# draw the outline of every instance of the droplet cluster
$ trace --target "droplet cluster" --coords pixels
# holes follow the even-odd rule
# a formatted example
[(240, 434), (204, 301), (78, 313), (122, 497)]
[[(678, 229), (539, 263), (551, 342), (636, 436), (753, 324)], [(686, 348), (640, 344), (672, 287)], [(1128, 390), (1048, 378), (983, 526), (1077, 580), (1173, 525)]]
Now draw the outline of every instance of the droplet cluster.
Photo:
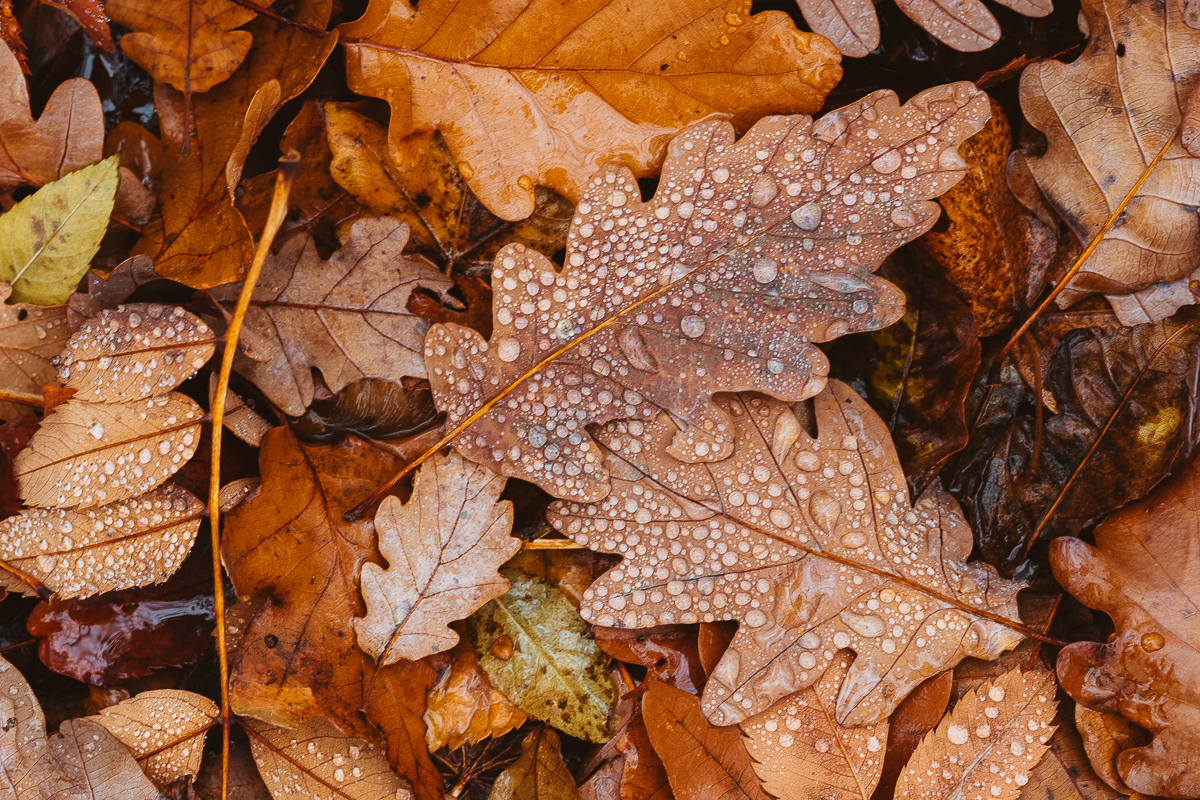
[(673, 451), (684, 461), (718, 461), (732, 452), (727, 420), (710, 402), (711, 393), (756, 388), (792, 402), (812, 396), (822, 388), (829, 366), (813, 343), (889, 324), (903, 314), (903, 295), (871, 273), (888, 253), (923, 232), (936, 216), (936, 205), (927, 201), (953, 185), (966, 169), (955, 145), (979, 128), (988, 115), (987, 98), (967, 83), (928, 90), (901, 108), (892, 93), (880, 92), (811, 124), (807, 117), (767, 117), (736, 143), (728, 122), (697, 124), (673, 140), (655, 199), (643, 203), (631, 172), (612, 166), (594, 176), (580, 195), (561, 271), (543, 255), (514, 244), (499, 252), (493, 265), (494, 331), (490, 342), (461, 326), (434, 326), (426, 340), (425, 361), (436, 399), (454, 426), (503, 393), (507, 394), (455, 444), (468, 457), (538, 484), (560, 497), (593, 502), (608, 493), (608, 472), (584, 426), (621, 418), (648, 421), (666, 410), (681, 423)]
[(219, 709), (210, 699), (190, 692), (167, 689), (145, 691), (116, 705), (103, 709), (101, 713), (90, 718), (103, 725), (140, 760), (144, 773), (160, 786), (198, 774), (203, 754), (205, 735), (199, 732), (217, 717)]

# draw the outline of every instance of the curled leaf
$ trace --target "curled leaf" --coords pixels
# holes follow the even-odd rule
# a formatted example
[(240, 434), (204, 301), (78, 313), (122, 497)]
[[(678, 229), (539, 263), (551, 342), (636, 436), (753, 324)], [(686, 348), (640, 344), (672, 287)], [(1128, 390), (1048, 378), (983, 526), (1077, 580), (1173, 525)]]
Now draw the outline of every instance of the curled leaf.
[(477, 743), (488, 737), (498, 737), (522, 725), (527, 717), (492, 685), (480, 666), (470, 641), (462, 640), (452, 650), (452, 660), (429, 691), (424, 719), (427, 727), (426, 740), (430, 753), (445, 747), (454, 751), (465, 745)]
[[(11, 293), (11, 287), (0, 282), (0, 391), (37, 395), (41, 392), (43, 386), (57, 382), (52, 360), (60, 351), (70, 335), (66, 311), (62, 306), (46, 307), (24, 304), (9, 305), (6, 301)], [(0, 418), (10, 419), (22, 413), (15, 406), (0, 400)]]

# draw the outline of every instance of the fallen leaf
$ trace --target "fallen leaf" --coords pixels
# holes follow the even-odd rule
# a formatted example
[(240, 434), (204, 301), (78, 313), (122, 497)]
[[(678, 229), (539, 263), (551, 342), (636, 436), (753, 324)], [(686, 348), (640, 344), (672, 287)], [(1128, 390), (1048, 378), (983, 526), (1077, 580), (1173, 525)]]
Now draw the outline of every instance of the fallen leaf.
[[(313, 401), (301, 417), (291, 420), (291, 426), (298, 437), (307, 441), (337, 440), (347, 433), (376, 440), (413, 437), (436, 427), (438, 412), (433, 404), (431, 391), (426, 380), (404, 378), (399, 382), (383, 379), (367, 378), (348, 385), (330, 399)], [(320, 387), (319, 391), (327, 391), (328, 387)]]
[(363, 565), (360, 581), (367, 614), (353, 621), (359, 647), (384, 666), (401, 659), (414, 660), (453, 648), (459, 637), (447, 624), (467, 617), (488, 601), (506, 593), (511, 585), (496, 572), (520, 547), (520, 541), (509, 535), (512, 525), (512, 503), (498, 501), (506, 481), (486, 467), (466, 463), (456, 452), (445, 456), (435, 456), (415, 477), (411, 499), (406, 504), (393, 497), (385, 498), (375, 514), (379, 550), (388, 563), (386, 568), (373, 564)]
[(1117, 632), (1108, 643), (1077, 642), (1059, 651), (1058, 676), (1063, 689), (1075, 700), (1097, 710), (1120, 714), (1153, 733), (1151, 744), (1124, 750), (1116, 759), (1116, 772), (1128, 787), (1143, 794), (1182, 798), (1200, 794), (1197, 733), (1200, 729), (1200, 707), (1189, 689), (1197, 683), (1197, 596), (1196, 575), (1191, 569), (1200, 539), (1200, 517), (1196, 502), (1200, 480), (1200, 462), (1194, 461), (1142, 499), (1116, 511), (1095, 529), (1095, 547), (1067, 536), (1051, 542), (1051, 565), (1060, 584), (1080, 601), (1111, 616)]
[[(426, 364), (437, 403), (451, 429), (512, 389), (512, 394), (479, 418), (454, 446), (467, 457), (538, 485), (555, 496), (594, 502), (608, 494), (608, 475), (584, 426), (621, 417), (651, 420), (664, 410), (687, 425), (672, 447), (683, 460), (715, 460), (730, 455), (730, 420), (711, 400), (712, 393), (756, 388), (795, 402), (820, 392), (829, 364), (814, 343), (888, 325), (902, 314), (901, 293), (871, 272), (891, 250), (926, 230), (937, 217), (937, 205), (926, 200), (957, 182), (965, 166), (954, 146), (987, 120), (986, 96), (968, 83), (930, 88), (901, 108), (895, 95), (885, 90), (812, 123), (808, 117), (767, 117), (735, 144), (730, 123), (700, 123), (673, 140), (655, 199), (643, 204), (631, 171), (614, 166), (594, 176), (577, 209), (562, 271), (537, 252), (515, 245), (500, 251), (493, 272), (495, 331), (489, 344), (473, 331), (451, 325), (434, 325), (426, 339)], [(936, 143), (902, 156), (916, 134)]]
[(549, 510), (550, 523), (582, 545), (625, 558), (586, 592), (582, 616), (598, 625), (627, 627), (737, 619), (738, 632), (705, 686), (703, 710), (711, 723), (730, 726), (762, 712), (785, 696), (816, 684), (838, 651), (849, 647), (857, 655), (836, 699), (834, 718), (844, 727), (859, 727), (885, 719), (914, 686), (970, 655), (994, 659), (1023, 638), (1015, 629), (1017, 584), (1000, 579), (988, 564), (965, 562), (972, 548), (972, 535), (953, 500), (934, 484), (912, 505), (883, 421), (844, 384), (834, 382), (813, 401), (818, 436), (812, 439), (788, 404), (750, 392), (717, 399), (733, 422), (734, 455), (722, 462), (689, 465), (668, 454), (677, 426), (665, 415), (653, 422), (612, 423), (598, 434), (603, 456), (615, 475), (612, 494), (594, 505), (560, 501)]
[[(0, 559), (34, 577), (61, 599), (89, 597), (102, 592), (131, 588), (164, 581), (179, 568), (194, 542), (205, 506), (189, 492), (169, 483), (141, 496), (90, 509), (29, 509), (0, 523)], [(11, 591), (34, 594), (31, 588), (6, 572), (0, 572), (0, 584)]]
[(429, 691), (424, 719), (427, 727), (426, 742), (431, 753), (443, 748), (457, 750), (465, 745), (476, 744), (488, 737), (498, 737), (521, 726), (528, 718), (491, 684), (480, 666), (471, 643), (464, 638), (451, 651), (452, 660)]
[(490, 338), (492, 331), (491, 309), (493, 294), (490, 286), (479, 277), (468, 275), (455, 275), (453, 287), (465, 297), (466, 309), (451, 309), (440, 303), (429, 293), (415, 293), (409, 300), (408, 309), (434, 323), (452, 323), (474, 329), (485, 337)]
[(767, 793), (776, 797), (819, 797), (825, 800), (868, 800), (880, 778), (888, 736), (888, 721), (883, 720), (865, 727), (845, 728), (834, 717), (834, 707), (838, 691), (853, 660), (849, 653), (839, 652), (821, 678), (810, 688), (787, 697), (741, 725), (745, 738), (744, 744), (752, 759), (753, 768)]
[[(71, 332), (68, 327), (66, 309), (60, 306), (45, 307), (26, 304), (9, 304), (5, 302), (11, 293), (10, 285), (0, 283), (0, 394), (11, 392), (33, 395), (40, 394), (44, 385), (58, 383), (52, 360), (62, 349)], [(0, 399), (0, 418), (8, 419), (21, 415), (23, 407)]]
[(508, 593), (490, 602), (472, 616), (468, 624), (479, 662), (492, 684), (523, 712), (577, 738), (600, 743), (608, 739), (607, 718), (614, 703), (613, 688), (606, 675), (603, 656), (573, 606), (558, 591), (544, 581), (515, 570), (502, 571), (513, 584)]
[(24, 502), (46, 508), (87, 508), (143, 495), (169, 479), (196, 451), (204, 410), (187, 396), (173, 391), (165, 395), (121, 403), (91, 403), (76, 399), (69, 400), (47, 416), (25, 450), (17, 455), (14, 464)]
[(731, 4), (722, 0), (679, 0), (668, 6), (606, 2), (570, 13), (548, 0), (517, 8), (457, 5), (450, 0), (439, 0), (414, 9), (406, 0), (372, 0), (362, 18), (339, 28), (347, 54), (348, 83), (353, 92), (386, 99), (391, 107), (390, 150), (397, 154), (410, 134), (440, 130), (468, 185), (487, 207), (503, 219), (524, 219), (534, 210), (534, 184), (546, 185), (571, 200), (582, 195), (592, 173), (609, 162), (621, 161), (642, 177), (655, 173), (667, 141), (690, 123), (714, 114), (728, 114), (744, 129), (766, 114), (815, 112), (840, 76), (839, 55), (821, 38), (797, 31), (786, 15), (774, 11), (750, 16), (748, 3)]
[[(252, 447), (260, 447), (263, 438), (273, 426), (247, 405), (241, 397), (226, 389), (225, 411), (222, 421), (223, 427)], [(209, 392), (210, 409), (214, 397), (218, 379), (217, 373), (210, 373)]]
[[(653, 749), (642, 710), (642, 702), (649, 684), (644, 684), (621, 698), (615, 717), (627, 716), (627, 720), (614, 735), (612, 739), (601, 747), (597, 756), (604, 761), (579, 788), (583, 800), (675, 800), (662, 760)], [(623, 707), (628, 705), (631, 710), (625, 715)]]
[(666, 771), (674, 796), (680, 800), (696, 800), (714, 796), (729, 800), (770, 800), (753, 769), (753, 760), (737, 727), (715, 727), (706, 720), (697, 697), (659, 682), (651, 682), (642, 703), (642, 710), (649, 738)]
[(73, 78), (63, 83), (53, 92), (36, 123), (31, 114), (27, 83), (17, 60), (7, 45), (0, 41), (0, 190), (22, 185), (43, 186), (101, 160), (104, 141), (104, 120), (100, 98), (94, 86), (84, 78)]
[(164, 4), (148, 0), (106, 0), (105, 9), (113, 21), (131, 30), (120, 39), (121, 51), (148, 72), (157, 83), (168, 83), (180, 92), (205, 92), (230, 77), (248, 53), (252, 40), (250, 32), (235, 30), (255, 17), (255, 12), (228, 0), (186, 0)]
[[(508, 562), (508, 566), (545, 580), (561, 592), (575, 608), (579, 607), (584, 593), (591, 584), (616, 563), (617, 559), (613, 556), (580, 549), (564, 550), (522, 549)], [(544, 520), (544, 513), (539, 513), (539, 523), (550, 531)]]
[(1023, 797), (1041, 800), (1119, 800), (1122, 796), (1115, 792), (1097, 777), (1088, 761), (1079, 735), (1071, 725), (1069, 717), (1063, 718), (1062, 706), (1055, 721), (1057, 728), (1048, 742), (1048, 752), (1029, 775), (1029, 782), (1023, 790)]
[(662, 626), (658, 628), (629, 630), (617, 628), (594, 627), (592, 633), (599, 648), (616, 660), (645, 667), (648, 680), (657, 680), (691, 693), (697, 693), (704, 685), (704, 675), (701, 668), (697, 648), (697, 632), (695, 626)]
[(29, 74), (27, 54), (28, 49), (22, 38), (20, 24), (13, 11), (12, 0), (0, 0), (0, 40), (8, 49), (17, 62), (21, 72)]
[[(424, 377), (421, 344), (429, 324), (405, 307), (412, 292), (421, 287), (444, 293), (451, 282), (419, 261), (400, 255), (408, 237), (408, 227), (391, 219), (374, 219), (355, 222), (346, 245), (328, 261), (321, 260), (311, 237), (304, 233), (290, 239), (277, 255), (269, 257), (252, 296), (252, 306), (246, 316), (244, 335), (255, 339), (255, 352), (238, 356), (235, 368), (287, 414), (298, 417), (314, 399), (313, 368), (319, 369), (327, 386), (335, 393), (355, 381), (370, 377), (397, 379), (403, 375)], [(230, 313), (242, 286), (231, 284), (210, 290), (210, 295)]]
[(37, 698), (21, 673), (7, 661), (0, 657), (0, 686), (4, 699), (5, 725), (0, 728), (0, 763), (3, 767), (7, 795), (15, 800), (41, 800), (48, 797), (57, 800), (126, 800), (130, 798), (159, 798), (159, 792), (147, 778), (125, 746), (103, 726), (90, 719), (68, 720), (61, 725), (58, 734), (47, 737), (45, 717)]
[(579, 800), (579, 792), (562, 756), (560, 742), (553, 730), (545, 726), (540, 726), (532, 732), (521, 742), (521, 756), (497, 777), (488, 800)]
[(91, 319), (104, 310), (112, 310), (129, 299), (139, 288), (157, 280), (163, 280), (154, 267), (152, 260), (145, 256), (135, 256), (120, 262), (108, 275), (101, 275), (95, 269), (89, 270), (85, 277), (86, 291), (77, 292), (69, 298), (67, 312), (71, 331), (77, 331), (87, 319)]
[(446, 792), (442, 776), (433, 762), (425, 744), (427, 733), (424, 717), (427, 695), (435, 683), (436, 674), (427, 661), (402, 661), (372, 672), (370, 662), (363, 657), (367, 685), (365, 707), (370, 722), (384, 734), (388, 760), (394, 770), (408, 781), (418, 800), (444, 800)]
[[(1165, 145), (1182, 118), (1184, 104), (1199, 78), (1190, 67), (1200, 56), (1200, 33), (1184, 24), (1181, 3), (1146, 4), (1114, 0), (1084, 0), (1083, 10), (1091, 36), (1085, 52), (1070, 64), (1047, 59), (1027, 67), (1021, 78), (1021, 106), (1029, 122), (1047, 137), (1046, 155), (1025, 159), (1041, 191), (1082, 242), (1090, 242)], [(1189, 276), (1196, 277), (1196, 261), (1200, 248), (1200, 229), (1193, 208), (1200, 203), (1197, 179), (1200, 163), (1175, 140), (1086, 263), (1057, 299), (1063, 307), (1093, 292), (1106, 295), (1124, 326), (1158, 321), (1173, 314), (1181, 305), (1197, 302), (1187, 287)]]
[(68, 15), (82, 27), (95, 46), (110, 53), (115, 52), (103, 0), (40, 0), (43, 4), (50, 5)]
[(0, 216), (0, 280), (12, 285), (11, 302), (41, 305), (60, 305), (66, 302), (87, 270), (107, 228), (117, 184), (117, 160), (112, 157), (98, 164), (81, 169), (44, 186)]
[(870, 800), (889, 800), (894, 797), (897, 780), (922, 738), (934, 729), (945, 713), (953, 685), (953, 672), (947, 671), (928, 679), (911, 692), (897, 708), (888, 721), (886, 748), (878, 783)]
[(898, 780), (895, 797), (899, 800), (939, 800), (970, 795), (1008, 800), (1016, 800), (1047, 748), (1046, 743), (1054, 732), (1051, 723), (1056, 711), (1055, 688), (1052, 672), (1023, 672), (1015, 670), (985, 684), (959, 701), (952, 712), (922, 741)]
[(1117, 773), (1116, 762), (1121, 752), (1147, 746), (1151, 740), (1150, 734), (1135, 723), (1118, 714), (1098, 712), (1078, 703), (1075, 707), (1074, 723), (1082, 741), (1082, 747), (1095, 773), (1114, 791), (1126, 796), (1132, 792)]
[[(250, 750), (249, 742), (244, 732), (236, 726), (231, 731), (231, 744), (227, 777), (228, 787), (228, 798), (235, 800), (273, 800), (260, 775)], [(200, 772), (193, 785), (193, 789), (199, 800), (223, 800), (221, 795), (222, 769), (221, 758), (209, 758), (203, 762)]]
[(198, 775), (204, 751), (205, 732), (218, 720), (219, 708), (213, 701), (201, 695), (181, 690), (164, 689), (142, 692), (89, 718), (102, 725), (128, 748), (148, 777), (164, 789), (176, 781)]

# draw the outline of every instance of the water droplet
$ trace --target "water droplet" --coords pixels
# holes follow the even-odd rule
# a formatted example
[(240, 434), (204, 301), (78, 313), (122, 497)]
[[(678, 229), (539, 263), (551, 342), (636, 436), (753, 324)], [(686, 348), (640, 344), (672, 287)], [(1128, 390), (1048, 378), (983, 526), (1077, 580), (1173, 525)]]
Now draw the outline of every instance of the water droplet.
[(1143, 650), (1147, 652), (1154, 652), (1161, 649), (1165, 646), (1165, 640), (1162, 635), (1156, 632), (1151, 632), (1142, 636), (1140, 644)]
[(850, 629), (861, 636), (868, 638), (877, 638), (885, 633), (886, 625), (882, 618), (872, 615), (858, 615), (848, 611), (841, 611), (839, 615), (840, 620)]
[(88, 433), (98, 440), (104, 436), (104, 428), (99, 423), (95, 423), (88, 428)]
[(890, 216), (892, 222), (898, 226), (903, 228), (910, 227), (917, 223), (917, 218), (913, 211), (907, 206), (902, 206), (893, 210)]
[(497, 348), (497, 355), (501, 361), (508, 362), (514, 361), (520, 356), (521, 346), (518, 340), (512, 337), (508, 337), (500, 341)]
[(548, 433), (545, 427), (538, 425), (531, 428), (528, 435), (528, 440), (531, 446), (535, 448), (542, 448), (548, 440)]
[(902, 158), (899, 152), (895, 150), (891, 150), (876, 158), (872, 163), (872, 167), (878, 172), (882, 174), (889, 174), (895, 171), (901, 164)]
[(776, 260), (771, 258), (761, 258), (755, 262), (752, 273), (755, 280), (761, 284), (768, 284), (775, 280), (778, 275), (778, 264)]
[(791, 516), (787, 512), (782, 509), (777, 508), (771, 510), (769, 517), (772, 524), (782, 529), (789, 529), (793, 521)]
[(680, 325), (683, 333), (690, 338), (696, 338), (704, 334), (706, 327), (706, 323), (704, 319), (698, 316), (692, 315), (687, 315), (681, 321)]
[(841, 538), (842, 545), (848, 548), (853, 549), (859, 548), (866, 544), (867, 540), (866, 534), (861, 530), (851, 530)]
[(818, 469), (820, 465), (820, 459), (814, 452), (805, 450), (798, 454), (796, 458), (796, 463), (799, 468), (807, 472), (812, 472)]
[(841, 512), (841, 504), (835, 497), (825, 490), (817, 490), (812, 495), (809, 502), (810, 513), (820, 529), (827, 533), (831, 533), (836, 525)]
[(531, 190), (534, 184), (531, 178), (526, 175), (521, 175), (517, 182), (519, 187), (527, 191)]
[(960, 724), (953, 724), (947, 730), (947, 737), (954, 745), (963, 745), (969, 740), (969, 733), (966, 727)]
[(633, 326), (627, 326), (622, 328), (618, 338), (618, 342), (623, 353), (634, 367), (645, 372), (657, 372), (657, 362), (647, 345), (638, 328)]
[(810, 231), (814, 230), (819, 226), (821, 218), (821, 208), (819, 204), (815, 202), (810, 202), (794, 210), (791, 214), (791, 218), (796, 226), (803, 230)]
[(772, 438), (771, 452), (779, 459), (783, 459), (799, 437), (800, 426), (795, 414), (786, 408), (776, 421), (775, 428)]
[(755, 207), (764, 207), (770, 203), (778, 194), (778, 187), (775, 181), (770, 177), (766, 175), (759, 175), (756, 179), (753, 185), (750, 197), (750, 204)]

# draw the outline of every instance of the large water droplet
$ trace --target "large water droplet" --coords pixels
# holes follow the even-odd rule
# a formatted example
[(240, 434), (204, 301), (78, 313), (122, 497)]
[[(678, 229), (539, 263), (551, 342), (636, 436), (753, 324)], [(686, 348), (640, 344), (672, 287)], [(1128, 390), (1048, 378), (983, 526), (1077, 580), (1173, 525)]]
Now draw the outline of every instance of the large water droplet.
[(770, 177), (766, 175), (759, 175), (756, 179), (751, 191), (750, 200), (750, 204), (755, 207), (764, 207), (772, 201), (778, 193), (778, 187), (775, 181)]
[(860, 635), (867, 638), (875, 638), (881, 636), (885, 631), (886, 626), (884, 620), (875, 615), (863, 616), (847, 611), (843, 611), (838, 615), (842, 622), (849, 628)]
[(791, 214), (791, 218), (796, 226), (803, 230), (810, 231), (814, 230), (819, 226), (821, 218), (821, 208), (819, 204), (815, 202), (810, 202), (794, 210)]
[(696, 338), (700, 336), (705, 332), (706, 326), (705, 320), (699, 316), (691, 315), (683, 317), (680, 324), (682, 332), (687, 336), (691, 338)]
[(809, 502), (810, 513), (820, 529), (826, 533), (832, 533), (840, 516), (841, 510), (841, 504), (835, 497), (825, 490), (817, 490), (812, 495)]
[(786, 408), (782, 414), (777, 418), (772, 438), (771, 451), (778, 459), (782, 460), (799, 437), (800, 425), (794, 413)]

